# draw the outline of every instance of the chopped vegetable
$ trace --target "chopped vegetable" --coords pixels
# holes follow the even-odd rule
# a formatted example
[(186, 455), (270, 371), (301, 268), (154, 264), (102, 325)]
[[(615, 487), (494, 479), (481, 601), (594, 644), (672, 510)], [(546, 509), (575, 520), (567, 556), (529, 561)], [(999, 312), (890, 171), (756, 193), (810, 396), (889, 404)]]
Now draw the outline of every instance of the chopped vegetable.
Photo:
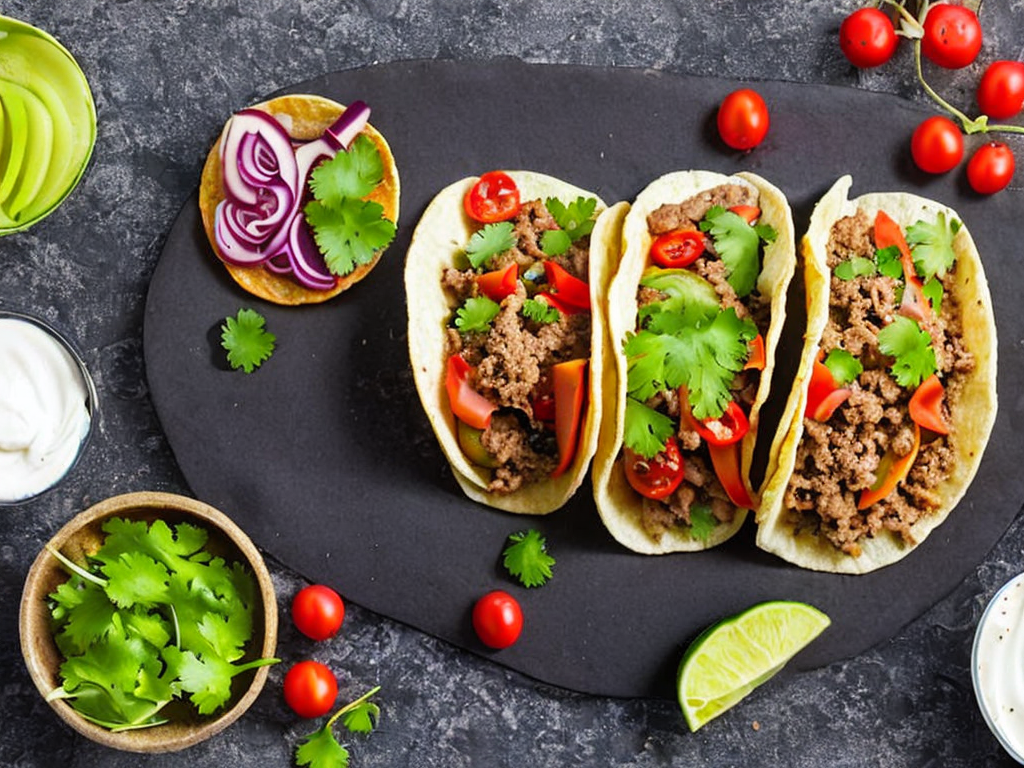
[(763, 371), (766, 365), (766, 354), (763, 336), (759, 332), (749, 344), (750, 354), (747, 361), (744, 366), (744, 370), (754, 370)]
[(586, 392), (588, 361), (583, 358), (555, 364), (552, 369), (555, 411), (555, 434), (559, 455), (559, 462), (551, 476), (557, 477), (564, 473), (571, 465), (577, 449), (582, 422)]
[(738, 442), (730, 445), (717, 445), (709, 443), (708, 448), (709, 453), (715, 473), (730, 499), (737, 507), (745, 509), (754, 509), (754, 503), (740, 473), (740, 446)]
[(734, 400), (729, 402), (721, 415), (717, 417), (707, 417), (703, 419), (696, 419), (691, 416), (688, 420), (690, 426), (710, 445), (722, 446), (731, 445), (737, 442), (749, 432), (749, 420), (742, 409)]
[(265, 319), (253, 309), (241, 308), (235, 317), (227, 317), (221, 328), (222, 347), (227, 351), (228, 361), (232, 368), (237, 369), (241, 368), (247, 374), (252, 372), (270, 357), (275, 347), (276, 337), (265, 330)]
[(863, 371), (863, 366), (859, 360), (846, 350), (841, 348), (833, 348), (824, 359), (824, 364), (832, 374), (836, 386), (844, 386), (854, 381)]
[(474, 269), (478, 269), (486, 265), (490, 258), (515, 246), (516, 242), (513, 225), (509, 222), (500, 222), (498, 223), (488, 224), (473, 234), (466, 248), (466, 255)]
[(503, 550), (503, 566), (527, 588), (544, 585), (553, 575), (551, 567), (555, 564), (555, 559), (548, 554), (545, 538), (534, 528), (526, 531), (511, 534), (508, 538), (511, 543)]
[(809, 418), (823, 422), (829, 420), (838, 406), (847, 400), (851, 393), (849, 389), (838, 387), (831, 369), (819, 357), (814, 360), (804, 414), (805, 418)]
[(876, 215), (874, 226), (874, 237), (876, 245), (880, 250), (896, 246), (900, 255), (905, 286), (899, 313), (914, 320), (923, 320), (928, 316), (930, 308), (928, 301), (923, 292), (923, 287), (917, 272), (909, 246), (898, 224), (884, 211), (879, 210)]
[(469, 297), (461, 308), (457, 310), (454, 323), (460, 332), (465, 333), (486, 331), (490, 327), (491, 321), (500, 313), (500, 306), (497, 302), (486, 296)]
[(396, 232), (396, 225), (384, 216), (384, 207), (378, 203), (345, 197), (340, 203), (328, 203), (318, 200), (311, 201), (305, 208), (306, 218), (313, 230), (315, 239), (323, 255), (329, 270), (336, 275), (347, 275), (358, 266), (370, 264), (377, 253), (389, 245)]
[(886, 453), (880, 462), (876, 472), (876, 483), (869, 489), (865, 489), (860, 495), (857, 506), (858, 510), (864, 510), (885, 498), (892, 492), (901, 481), (907, 477), (920, 449), (921, 437), (920, 427), (914, 423), (914, 442), (910, 451), (902, 457), (897, 457), (891, 448)]
[(507, 220), (515, 216), (521, 208), (519, 190), (514, 180), (507, 174), (501, 171), (492, 171), (483, 174), (473, 185), (464, 197), (464, 209), (469, 217), (482, 223), (490, 223)]
[(729, 272), (727, 280), (741, 298), (748, 295), (753, 291), (760, 268), (759, 249), (762, 241), (769, 242), (774, 241), (776, 234), (773, 228), (767, 225), (752, 226), (741, 216), (720, 206), (713, 206), (699, 225), (701, 230), (710, 234), (714, 242), (715, 249), (726, 266)]
[(698, 259), (705, 251), (704, 235), (698, 230), (688, 229), (681, 229), (664, 233), (655, 238), (650, 249), (650, 257), (655, 264), (665, 268), (685, 268)]
[(947, 222), (945, 213), (940, 211), (935, 222), (918, 221), (907, 228), (906, 239), (911, 249), (914, 265), (925, 280), (935, 276), (943, 277), (953, 265), (956, 259), (952, 241), (962, 225), (956, 220)]
[(526, 299), (523, 304), (521, 311), (524, 317), (539, 323), (548, 324), (559, 321), (560, 313), (556, 308), (547, 302), (536, 299)]
[(476, 278), (476, 284), (479, 291), (489, 298), (496, 302), (500, 302), (508, 296), (515, 293), (518, 280), (518, 265), (513, 262), (503, 269), (496, 270), (480, 275)]
[(684, 478), (685, 472), (685, 464), (674, 436), (668, 436), (664, 442), (664, 447), (651, 457), (645, 457), (627, 447), (624, 448), (624, 466), (626, 478), (632, 488), (645, 497), (657, 500), (666, 498), (678, 488)]
[(337, 741), (333, 733), (333, 726), (340, 719), (347, 730), (353, 733), (369, 734), (374, 729), (380, 717), (380, 707), (368, 700), (380, 690), (380, 686), (376, 686), (359, 698), (347, 704), (332, 715), (320, 730), (303, 737), (296, 750), (296, 765), (312, 768), (344, 768), (348, 765), (349, 757), (348, 750)]
[(941, 435), (949, 434), (950, 428), (943, 407), (945, 392), (943, 385), (936, 374), (932, 374), (917, 387), (909, 402), (909, 412), (912, 419), (915, 423), (924, 428)]
[(470, 382), (474, 370), (458, 353), (449, 357), (447, 365), (446, 382), (446, 389), (451, 409), (456, 418), (477, 429), (485, 429), (490, 425), (491, 416), (498, 407), (474, 390)]
[(577, 278), (553, 261), (544, 261), (544, 268), (549, 284), (554, 290), (555, 294), (560, 302), (576, 308), (590, 310), (590, 293), (588, 284), (584, 281)]
[(581, 196), (567, 206), (556, 198), (546, 198), (545, 205), (561, 229), (545, 231), (541, 238), (541, 247), (546, 255), (555, 256), (566, 253), (572, 244), (591, 233), (595, 224), (594, 214), (597, 206), (597, 198), (585, 198)]

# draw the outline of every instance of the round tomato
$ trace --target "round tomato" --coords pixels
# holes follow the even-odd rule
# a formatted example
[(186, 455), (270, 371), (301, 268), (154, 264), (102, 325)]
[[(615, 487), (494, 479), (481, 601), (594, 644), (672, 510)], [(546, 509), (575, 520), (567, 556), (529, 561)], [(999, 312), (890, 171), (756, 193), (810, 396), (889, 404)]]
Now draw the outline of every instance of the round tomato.
[(731, 149), (748, 150), (760, 144), (765, 137), (769, 128), (769, 114), (767, 106), (762, 97), (753, 89), (739, 89), (728, 94), (722, 102), (717, 115), (717, 128), (722, 139)]
[(735, 444), (748, 433), (750, 427), (748, 417), (739, 405), (734, 401), (730, 401), (722, 415), (716, 418), (693, 419), (693, 427), (703, 439), (712, 445), (722, 447)]
[(315, 718), (327, 714), (334, 706), (337, 695), (337, 680), (328, 667), (316, 661), (306, 660), (294, 664), (285, 675), (283, 686), (286, 703), (298, 716), (306, 718)]
[(960, 5), (937, 3), (928, 9), (923, 24), (923, 35), (921, 43), (921, 52), (930, 60), (943, 68), (956, 69), (965, 67), (974, 61), (982, 46), (982, 30), (976, 14), (970, 9)]
[(301, 633), (314, 640), (321, 641), (333, 637), (340, 629), (344, 618), (345, 608), (341, 597), (332, 589), (324, 585), (310, 585), (299, 591), (292, 601), (291, 610), (292, 620)]
[(507, 648), (516, 642), (521, 633), (523, 625), (523, 617), (521, 609), (514, 597), (501, 590), (496, 590), (486, 594), (475, 603), (472, 614), (472, 623), (477, 635), (486, 646), (495, 649)]
[(651, 245), (650, 255), (653, 261), (660, 266), (667, 268), (683, 268), (693, 263), (705, 250), (704, 235), (697, 230), (676, 230), (659, 235)]
[(981, 194), (993, 194), (1005, 188), (1012, 179), (1015, 169), (1015, 162), (1013, 153), (1007, 145), (996, 142), (989, 142), (981, 146), (975, 151), (967, 165), (967, 177), (972, 189)]
[(914, 161), (921, 170), (935, 174), (947, 172), (959, 163), (963, 155), (963, 139), (960, 130), (952, 120), (942, 116), (934, 116), (924, 120), (914, 131), (911, 142), (911, 151)]
[(1001, 119), (1011, 118), (1021, 111), (1024, 101), (1024, 63), (1017, 61), (995, 61), (987, 67), (979, 83), (977, 91), (977, 102), (982, 112), (992, 118)]
[(501, 171), (490, 171), (481, 176), (464, 196), (464, 207), (468, 216), (477, 221), (484, 223), (490, 223), (508, 220), (516, 215), (521, 207), (519, 190), (514, 180), (507, 174)]
[(685, 466), (675, 438), (670, 436), (663, 450), (650, 459), (634, 452), (628, 448), (624, 448), (624, 462), (626, 478), (632, 488), (643, 496), (653, 499), (663, 499), (677, 489), (683, 480)]
[(840, 27), (839, 34), (840, 48), (851, 64), (859, 68), (869, 68), (881, 65), (890, 60), (897, 48), (897, 38), (892, 20), (887, 14), (875, 7), (866, 7), (855, 11), (845, 18)]

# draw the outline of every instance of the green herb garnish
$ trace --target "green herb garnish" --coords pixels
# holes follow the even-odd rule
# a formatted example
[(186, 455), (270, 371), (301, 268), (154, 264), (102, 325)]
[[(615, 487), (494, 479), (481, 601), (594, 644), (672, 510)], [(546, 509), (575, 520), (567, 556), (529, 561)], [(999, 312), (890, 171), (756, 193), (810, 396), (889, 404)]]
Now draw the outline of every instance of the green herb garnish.
[(696, 504), (691, 506), (690, 511), (690, 534), (693, 538), (706, 543), (716, 527), (718, 522), (709, 506), (701, 504)]
[(509, 536), (511, 543), (503, 552), (503, 564), (510, 574), (518, 578), (525, 587), (543, 586), (552, 576), (551, 566), (556, 562), (548, 553), (545, 539), (537, 530), (530, 529), (524, 532), (515, 533)]
[(349, 760), (348, 750), (337, 741), (333, 733), (333, 726), (340, 718), (344, 727), (350, 732), (366, 734), (372, 732), (378, 722), (380, 714), (379, 706), (367, 701), (380, 690), (380, 686), (376, 686), (361, 697), (343, 707), (333, 714), (321, 729), (303, 737), (296, 751), (296, 765), (312, 768), (346, 768)]
[(454, 324), (462, 333), (479, 332), (484, 332), (488, 330), (492, 321), (500, 311), (500, 304), (485, 296), (469, 297), (461, 308), (457, 310)]
[(707, 232), (712, 237), (715, 250), (729, 271), (727, 280), (739, 297), (745, 297), (753, 291), (760, 268), (759, 250), (762, 241), (773, 242), (778, 234), (771, 226), (760, 224), (752, 226), (741, 216), (720, 206), (713, 206), (698, 225), (701, 231)]
[(837, 386), (844, 386), (854, 381), (863, 371), (863, 366), (858, 359), (845, 349), (835, 348), (830, 351), (824, 360), (824, 364), (830, 371)]
[(265, 330), (265, 319), (255, 310), (244, 308), (239, 310), (236, 317), (227, 317), (222, 327), (221, 344), (227, 352), (227, 359), (233, 369), (241, 369), (247, 374), (252, 372), (271, 356), (275, 347), (276, 337)]
[(648, 459), (652, 458), (665, 448), (668, 438), (675, 434), (675, 425), (671, 418), (632, 397), (626, 396), (624, 444), (634, 452)]
[(907, 228), (906, 237), (916, 267), (922, 278), (926, 280), (935, 276), (944, 276), (947, 270), (951, 269), (955, 261), (955, 253), (953, 249), (953, 240), (962, 225), (955, 219), (947, 222), (945, 213), (940, 211), (935, 222), (918, 221)]
[(875, 263), (870, 259), (863, 257), (853, 257), (836, 265), (833, 271), (836, 277), (845, 281), (851, 280), (857, 277), (874, 275), (876, 271)]
[(880, 351), (884, 354), (895, 358), (891, 371), (898, 384), (907, 388), (915, 388), (924, 380), (937, 370), (936, 360), (931, 337), (926, 331), (922, 330), (916, 321), (904, 316), (898, 316), (894, 321), (879, 331), (878, 338)]
[(541, 300), (531, 298), (524, 301), (521, 312), (525, 318), (543, 324), (550, 324), (558, 321), (560, 314), (558, 310), (554, 307)]
[(595, 224), (594, 215), (597, 205), (597, 198), (585, 198), (581, 196), (567, 206), (555, 198), (546, 198), (545, 205), (560, 228), (556, 230), (546, 230), (541, 237), (541, 250), (550, 257), (566, 253), (573, 243), (590, 234)]
[(516, 239), (514, 235), (514, 226), (510, 221), (489, 224), (474, 233), (466, 247), (466, 255), (474, 269), (479, 269), (485, 265), (491, 257), (513, 248), (516, 244)]

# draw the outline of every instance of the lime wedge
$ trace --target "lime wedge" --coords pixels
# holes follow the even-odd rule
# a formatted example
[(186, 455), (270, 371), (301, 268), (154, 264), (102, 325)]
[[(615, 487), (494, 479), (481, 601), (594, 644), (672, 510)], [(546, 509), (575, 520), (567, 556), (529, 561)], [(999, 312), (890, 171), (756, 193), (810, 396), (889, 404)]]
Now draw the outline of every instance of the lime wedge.
[(829, 617), (817, 609), (805, 603), (791, 601), (771, 601), (756, 605), (737, 615), (724, 619), (706, 630), (689, 646), (680, 664), (677, 677), (678, 699), (688, 726), (694, 731), (742, 700), (746, 695), (775, 674), (798, 652), (830, 625)]

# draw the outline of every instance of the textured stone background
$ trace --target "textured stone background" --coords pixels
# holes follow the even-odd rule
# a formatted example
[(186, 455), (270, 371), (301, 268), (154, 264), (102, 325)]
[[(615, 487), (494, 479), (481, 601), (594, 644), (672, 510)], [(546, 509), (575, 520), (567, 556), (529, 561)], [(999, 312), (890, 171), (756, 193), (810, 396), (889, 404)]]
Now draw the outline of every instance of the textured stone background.
[[(0, 516), (0, 766), (174, 766), (289, 765), (295, 742), (311, 728), (290, 714), (279, 695), (285, 665), (276, 668), (255, 707), (228, 731), (185, 753), (140, 758), (94, 745), (65, 728), (42, 701), (24, 670), (17, 639), (17, 613), (23, 577), (43, 542), (76, 512), (109, 495), (136, 490), (187, 492), (149, 402), (142, 361), (142, 315), (148, 281), (169, 226), (195, 187), (204, 156), (228, 114), (278, 88), (331, 71), (402, 59), (515, 57), (528, 61), (653, 68), (673, 72), (825, 83), (883, 91), (926, 102), (915, 81), (909, 46), (881, 71), (859, 73), (847, 65), (834, 42), (840, 20), (858, 1), (770, 0), (739, 2), (644, 0), (509, 2), (248, 0), (119, 0), (70, 2), (11, 0), (3, 12), (46, 28), (74, 53), (92, 83), (100, 122), (95, 154), (83, 182), (59, 210), (27, 233), (0, 240), (0, 307), (34, 310), (68, 332), (83, 351), (99, 387), (104, 414), (86, 457), (59, 491)], [(969, 657), (974, 627), (989, 596), (1023, 566), (1024, 525), (1019, 520), (963, 586), (890, 641), (857, 658), (812, 673), (779, 676), (698, 734), (689, 734), (675, 704), (661, 701), (595, 699), (542, 685), (350, 604), (342, 637), (317, 646), (299, 637), (283, 614), (279, 653), (287, 662), (313, 655), (338, 671), (343, 699), (380, 683), (383, 720), (372, 736), (351, 739), (352, 766), (379, 766), (754, 765), (823, 766), (990, 766), (1011, 764), (981, 720), (971, 689)], [(987, 40), (980, 59), (1020, 58), (1024, 36), (1024, 2), (988, 0), (981, 11)], [(958, 73), (928, 72), (943, 94), (969, 111), (980, 64)], [(270, 559), (282, 611), (302, 581)]]

